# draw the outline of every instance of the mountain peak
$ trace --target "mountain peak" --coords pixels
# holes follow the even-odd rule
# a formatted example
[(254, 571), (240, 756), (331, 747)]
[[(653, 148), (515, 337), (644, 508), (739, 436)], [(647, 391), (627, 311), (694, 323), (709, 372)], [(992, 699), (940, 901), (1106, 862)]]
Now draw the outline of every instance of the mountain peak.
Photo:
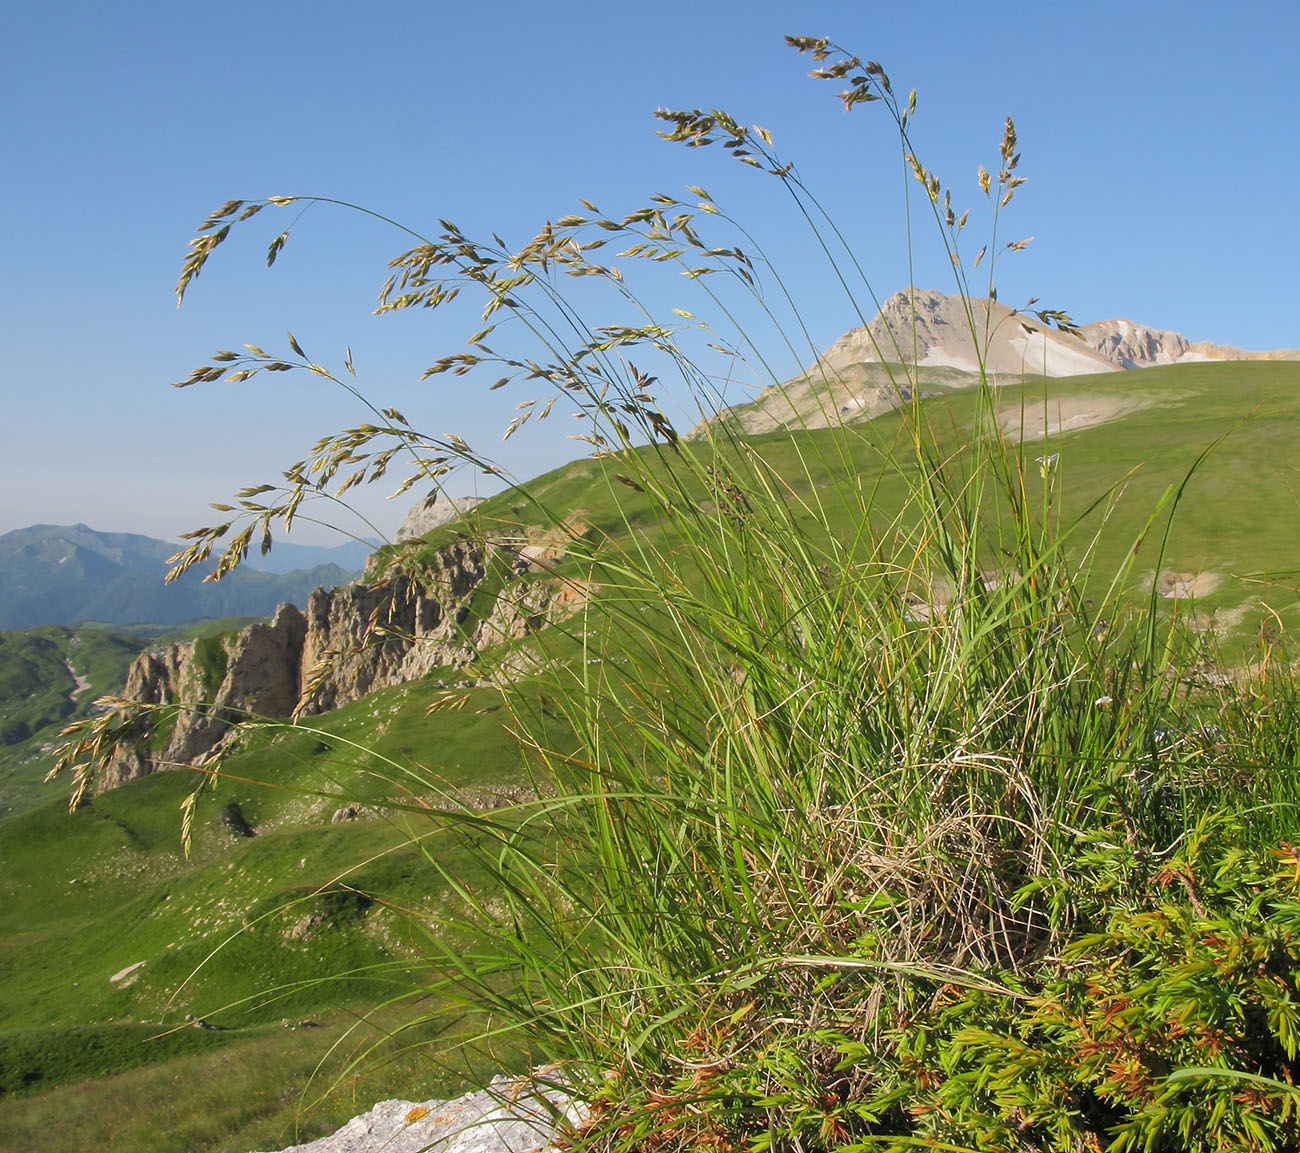
[[(1206, 360), (1300, 360), (1300, 350), (1289, 349), (1255, 352), (1209, 342), (1191, 342), (1180, 332), (1153, 328), (1122, 317), (1083, 325), (1078, 336), (1064, 334), (1041, 323), (1031, 314), (1018, 312), (997, 301), (972, 300), (927, 289), (900, 290), (885, 301), (874, 321), (839, 338), (820, 359), (827, 367), (837, 369), (853, 363), (899, 363), (946, 367), (974, 373), (982, 367), (990, 375), (1067, 376)], [(971, 331), (980, 333), (981, 357)]]
[(1300, 349), (1253, 352), (1206, 342), (1191, 343), (1181, 333), (1154, 328), (1123, 318), (1093, 322), (1068, 335), (1047, 325), (1030, 312), (1019, 312), (995, 300), (965, 298), (928, 289), (903, 289), (887, 298), (870, 324), (849, 331), (833, 342), (809, 370), (783, 384), (765, 389), (754, 401), (728, 409), (725, 418), (743, 433), (762, 433), (781, 427), (817, 428), (840, 422), (869, 419), (894, 408), (917, 392), (969, 387), (983, 371), (992, 384), (1035, 378), (1099, 374), (1195, 361), (1264, 360), (1300, 360)]
[[(1063, 335), (997, 301), (969, 299), (924, 289), (898, 291), (886, 301), (875, 319), (865, 327), (852, 330), (837, 340), (820, 359), (825, 366), (837, 370), (854, 363), (898, 363), (955, 369), (969, 373), (1005, 374), (1062, 376), (1115, 371), (1116, 364), (1078, 338)], [(971, 332), (979, 334), (979, 346)]]

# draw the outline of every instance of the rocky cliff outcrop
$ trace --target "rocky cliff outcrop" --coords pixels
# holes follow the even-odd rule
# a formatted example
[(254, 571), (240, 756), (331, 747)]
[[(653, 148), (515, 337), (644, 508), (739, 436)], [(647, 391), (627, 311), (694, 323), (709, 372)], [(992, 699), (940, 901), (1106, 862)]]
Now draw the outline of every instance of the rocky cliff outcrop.
[(1116, 367), (1128, 369), (1178, 363), (1188, 355), (1189, 343), (1183, 335), (1172, 331), (1155, 329), (1123, 319), (1113, 319), (1085, 325), (1079, 330), (1083, 341)]
[[(122, 747), (100, 779), (100, 788), (110, 788), (155, 771), (198, 763), (225, 738), (232, 725), (252, 714), (280, 717), (290, 716), (299, 699), (303, 648), (307, 631), (306, 620), (296, 607), (285, 603), (270, 622), (258, 622), (229, 637), (213, 637), (144, 653), (131, 665), (123, 693), (124, 699), (154, 708), (141, 711), (140, 741), (132, 747)], [(182, 706), (173, 712), (165, 706)]]
[(471, 621), (468, 600), (488, 575), (489, 558), (483, 545), (459, 542), (445, 548), (415, 577), (404, 574), (377, 586), (360, 583), (312, 593), (306, 611), (307, 630), (299, 691), (300, 712), (312, 714), (332, 709), (380, 689), (422, 677), (437, 666), (467, 664), (483, 643), (490, 643), (496, 624), (494, 612)]
[(100, 788), (109, 788), (160, 770), (201, 763), (228, 738), (234, 725), (252, 716), (279, 718), (324, 712), (388, 687), (418, 679), (437, 668), (473, 665), (482, 650), (503, 641), (520, 638), (575, 610), (586, 598), (582, 586), (537, 574), (538, 562), (556, 559), (557, 550), (526, 544), (481, 544), (461, 541), (445, 547), (415, 573), (402, 574), (377, 584), (357, 583), (311, 593), (305, 612), (285, 603), (272, 618), (235, 633), (167, 647), (141, 655), (130, 669), (123, 698), (141, 704), (141, 738), (133, 747), (124, 747), (101, 777)]

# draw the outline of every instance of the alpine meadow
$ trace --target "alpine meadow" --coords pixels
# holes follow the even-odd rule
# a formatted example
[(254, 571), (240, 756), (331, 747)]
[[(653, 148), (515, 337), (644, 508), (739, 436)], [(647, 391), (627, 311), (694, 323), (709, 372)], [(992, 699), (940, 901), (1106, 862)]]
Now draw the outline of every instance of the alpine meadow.
[[(221, 720), (223, 739), (193, 765), (127, 785), (166, 791), (172, 830), (209, 872), (189, 875), (173, 853), (172, 907), (139, 911), (160, 945), (182, 929), (150, 918), (231, 902), (218, 937), (145, 969), (256, 1023), (346, 1003), (360, 1024), (321, 1031), (319, 1088), (423, 1056), (473, 1083), (500, 1067), (573, 1092), (586, 1106), (571, 1146), (631, 1151), (1046, 1150), (1113, 1153), (1300, 1149), (1300, 787), (1300, 694), (1290, 636), (1296, 612), (1293, 527), (1271, 536), (1247, 510), (1295, 498), (1256, 464), (1293, 446), (1300, 363), (1198, 363), (1077, 379), (991, 370), (987, 350), (1006, 325), (1033, 341), (1079, 329), (1065, 310), (1033, 301), (1009, 313), (997, 300), (997, 270), (1028, 243), (1007, 231), (1024, 177), (1014, 121), (1007, 119), (987, 165), (949, 188), (913, 143), (917, 96), (826, 39), (787, 38), (846, 112), (892, 123), (902, 230), (933, 230), (947, 261), (912, 278), (946, 278), (978, 360), (973, 372), (936, 373), (914, 341), (918, 288), (905, 287), (914, 333), (871, 338), (885, 403), (870, 415), (842, 402), (848, 374), (819, 354), (763, 237), (804, 229), (807, 259), (845, 293), (865, 330), (898, 285), (878, 285), (771, 134), (718, 110), (659, 110), (665, 139), (779, 185), (789, 216), (751, 220), (697, 186), (612, 215), (587, 201), (522, 245), (403, 223), (377, 310), (472, 324), (429, 368), (430, 411), (404, 414), (376, 397), (346, 351), (331, 368), (289, 335), (282, 350), (221, 350), (177, 384), (204, 388), (280, 373), (307, 373), (356, 397), (359, 423), (319, 441), (275, 483), (250, 485), (173, 558), (173, 578), (206, 566), (218, 581), (314, 511), (376, 481), (437, 504), (471, 471), (502, 481), (502, 491), (422, 537), (382, 548), (364, 577), (379, 599), (364, 634), (321, 655), (312, 686), (342, 675), (357, 648), (416, 640), (385, 594), (415, 588), (463, 655), (386, 694), (268, 719), (216, 707), (232, 646), (221, 636), (195, 641), (206, 699), (116, 699), (66, 728), (56, 770), (71, 778), (74, 833), (86, 808), (116, 811), (104, 778), (117, 757), (157, 757), (192, 716)], [(473, 387), (508, 397), (504, 436), (571, 417), (587, 456), (534, 480), (443, 428), (445, 397)], [(176, 289), (183, 299), (230, 235), (271, 225), (267, 264), (290, 254), (302, 210), (378, 213), (317, 197), (227, 201), (199, 226)], [(1105, 430), (1061, 418), (1084, 392), (1117, 397)], [(233, 874), (217, 842), (256, 825)], [(755, 431), (743, 413), (782, 402), (787, 416)], [(170, 1031), (181, 1058), (210, 1038)], [(348, 807), (373, 819), (328, 823)]]

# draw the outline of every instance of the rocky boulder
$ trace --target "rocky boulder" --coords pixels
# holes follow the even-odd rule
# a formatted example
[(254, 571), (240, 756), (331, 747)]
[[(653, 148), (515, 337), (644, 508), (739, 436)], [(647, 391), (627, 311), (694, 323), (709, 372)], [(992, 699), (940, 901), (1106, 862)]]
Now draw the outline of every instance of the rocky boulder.
[(587, 1110), (562, 1090), (525, 1077), (497, 1077), (488, 1088), (453, 1100), (433, 1100), (417, 1103), (400, 1099), (381, 1102), (367, 1113), (354, 1118), (331, 1135), (304, 1145), (293, 1146), (281, 1153), (535, 1153), (562, 1145), (564, 1137), (582, 1124)]

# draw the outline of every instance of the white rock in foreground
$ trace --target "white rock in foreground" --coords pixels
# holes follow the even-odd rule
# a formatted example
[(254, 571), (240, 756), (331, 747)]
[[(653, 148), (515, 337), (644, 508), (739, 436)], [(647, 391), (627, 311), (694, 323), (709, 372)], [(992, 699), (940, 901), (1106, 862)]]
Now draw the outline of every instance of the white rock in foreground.
[(559, 1134), (582, 1123), (584, 1107), (561, 1090), (546, 1087), (530, 1077), (495, 1077), (488, 1088), (451, 1100), (433, 1100), (420, 1103), (401, 1100), (382, 1101), (369, 1112), (353, 1119), (333, 1134), (306, 1145), (293, 1146), (281, 1153), (434, 1153), (535, 1153), (550, 1146)]

